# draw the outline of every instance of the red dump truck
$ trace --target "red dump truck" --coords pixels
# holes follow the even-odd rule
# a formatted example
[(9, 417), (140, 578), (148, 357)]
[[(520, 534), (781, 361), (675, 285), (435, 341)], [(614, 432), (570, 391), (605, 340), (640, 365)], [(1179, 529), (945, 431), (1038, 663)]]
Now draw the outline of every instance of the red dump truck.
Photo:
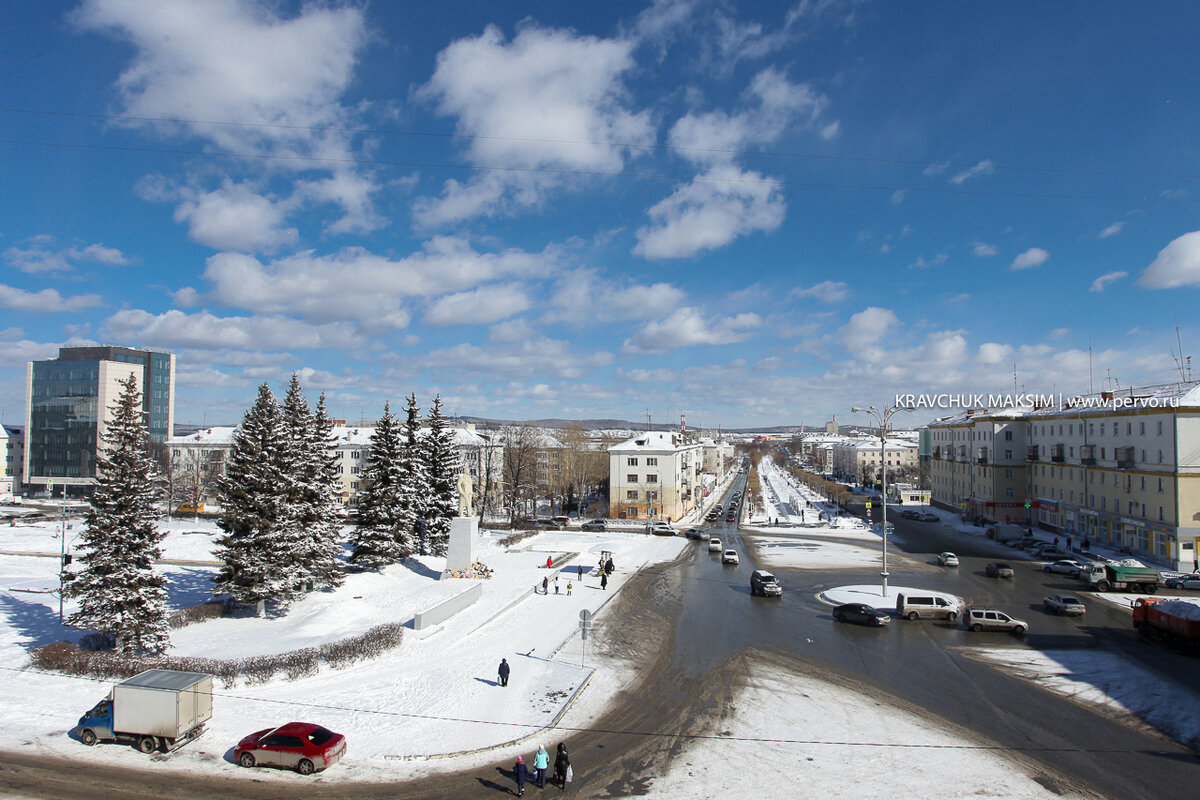
[(1132, 608), (1132, 616), (1133, 624), (1140, 636), (1147, 639), (1158, 638), (1174, 649), (1187, 652), (1200, 653), (1200, 605), (1183, 600), (1170, 600), (1162, 598), (1137, 598)]

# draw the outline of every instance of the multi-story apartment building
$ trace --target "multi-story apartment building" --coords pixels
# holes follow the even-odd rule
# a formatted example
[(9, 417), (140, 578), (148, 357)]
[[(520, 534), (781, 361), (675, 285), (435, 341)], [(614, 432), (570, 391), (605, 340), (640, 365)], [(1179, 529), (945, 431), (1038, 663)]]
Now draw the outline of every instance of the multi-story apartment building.
[(24, 439), (22, 428), (14, 426), (0, 424), (0, 458), (4, 459), (0, 465), (0, 497), (14, 497), (20, 494), (24, 483), (22, 470)]
[(704, 459), (703, 447), (699, 442), (687, 440), (677, 432), (646, 432), (609, 448), (610, 518), (664, 518), (677, 521), (701, 501), (700, 480)]
[(1023, 411), (1009, 409), (996, 411), (969, 411), (931, 424), (928, 429), (931, 452), (927, 465), (932, 502), (937, 505), (957, 511), (969, 519), (978, 522), (1024, 522), (1026, 496), (1026, 427)]
[(890, 439), (882, 446), (877, 438), (859, 438), (833, 444), (831, 448), (832, 470), (835, 475), (846, 476), (853, 476), (858, 480), (878, 480), (881, 463), (885, 465), (891, 474), (900, 470), (916, 472), (917, 462), (917, 444), (907, 439)]
[(97, 453), (113, 406), (119, 395), (121, 381), (133, 375), (141, 391), (148, 434), (152, 442), (165, 443), (173, 432), (175, 361), (174, 354), (115, 346), (61, 347), (57, 359), (28, 362), (25, 438), (22, 469), (27, 484), (35, 486), (62, 486), (78, 494), (95, 482)]
[(1191, 572), (1197, 565), (1197, 541), (1200, 537), (1200, 381), (1101, 393), (1038, 409), (969, 412), (929, 425), (932, 449), (930, 471), (934, 502), (981, 522), (1008, 521), (1031, 524), (1072, 537), (1077, 542), (1102, 543)]

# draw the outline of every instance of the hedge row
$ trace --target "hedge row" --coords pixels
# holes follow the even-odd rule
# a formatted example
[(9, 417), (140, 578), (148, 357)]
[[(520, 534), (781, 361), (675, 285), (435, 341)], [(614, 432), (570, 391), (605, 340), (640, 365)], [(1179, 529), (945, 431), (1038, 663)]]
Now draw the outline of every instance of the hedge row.
[(538, 530), (523, 530), (506, 535), (499, 540), (499, 544), (506, 548), (510, 547), (526, 539), (537, 535), (542, 532)]
[(70, 642), (60, 641), (34, 649), (31, 653), (31, 665), (38, 669), (107, 680), (125, 679), (148, 669), (156, 668), (213, 674), (225, 689), (233, 687), (241, 677), (248, 684), (266, 683), (281, 673), (290, 680), (315, 675), (322, 661), (336, 670), (361, 660), (375, 658), (401, 645), (405, 623), (387, 623), (372, 628), (360, 635), (315, 647), (303, 648), (273, 655), (264, 655), (238, 659), (215, 659), (199, 657), (150, 656), (123, 656), (110, 650), (85, 650)]

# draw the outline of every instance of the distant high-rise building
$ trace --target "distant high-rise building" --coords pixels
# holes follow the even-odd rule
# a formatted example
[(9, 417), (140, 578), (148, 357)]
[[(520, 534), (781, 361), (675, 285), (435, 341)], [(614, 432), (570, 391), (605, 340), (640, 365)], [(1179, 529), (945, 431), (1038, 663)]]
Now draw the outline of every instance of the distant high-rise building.
[(151, 441), (165, 443), (173, 429), (175, 362), (174, 354), (115, 346), (60, 347), (58, 359), (28, 362), (27, 403), (23, 468), (24, 479), (27, 485), (85, 487), (94, 483), (97, 451), (103, 431), (120, 391), (119, 382), (134, 375), (142, 394), (147, 430)]
[(835, 415), (831, 420), (826, 422), (825, 427), (825, 432), (828, 434), (839, 434), (839, 426)]

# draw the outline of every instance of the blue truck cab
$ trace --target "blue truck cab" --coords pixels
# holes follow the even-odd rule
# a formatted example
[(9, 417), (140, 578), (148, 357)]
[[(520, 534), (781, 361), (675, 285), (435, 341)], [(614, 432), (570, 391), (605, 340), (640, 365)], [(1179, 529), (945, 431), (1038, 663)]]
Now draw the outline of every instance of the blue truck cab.
[(86, 744), (91, 745), (100, 740), (110, 741), (114, 738), (113, 733), (113, 723), (112, 702), (111, 698), (106, 698), (98, 703), (89, 711), (79, 719), (78, 725), (81, 732), (81, 740)]
[(130, 744), (147, 755), (157, 751), (171, 751), (200, 735), (212, 714), (212, 675), (157, 669), (150, 669), (115, 686), (108, 697), (100, 701), (78, 721), (79, 740), (88, 747), (102, 741)]

